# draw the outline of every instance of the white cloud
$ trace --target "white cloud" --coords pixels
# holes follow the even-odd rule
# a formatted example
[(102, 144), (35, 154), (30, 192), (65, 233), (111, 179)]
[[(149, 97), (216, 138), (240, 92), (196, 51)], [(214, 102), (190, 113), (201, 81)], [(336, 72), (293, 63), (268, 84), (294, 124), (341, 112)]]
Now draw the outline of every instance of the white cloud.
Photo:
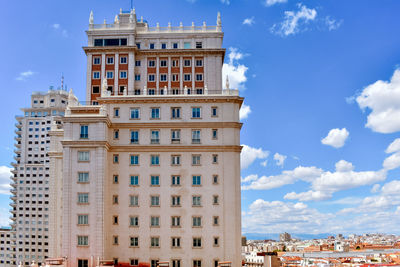
[(60, 24), (53, 24), (52, 27), (57, 30), (60, 29)]
[(371, 189), (371, 193), (375, 193), (379, 192), (380, 188), (381, 188), (380, 184), (375, 184)]
[(387, 170), (392, 170), (397, 168), (400, 167), (400, 152), (398, 152), (386, 158), (383, 163), (383, 167)]
[(55, 31), (60, 32), (62, 36), (66, 38), (67, 36), (68, 38), (68, 34), (67, 30), (63, 29), (60, 24), (56, 23), (52, 24), (51, 26)]
[(10, 185), (11, 179), (10, 181), (11, 174), (11, 168), (10, 168), (6, 166), (0, 166), (0, 194), (4, 194), (9, 195), (10, 193), (11, 186)]
[(346, 128), (339, 129), (338, 128), (330, 130), (327, 136), (321, 140), (321, 143), (327, 145), (337, 148), (343, 147), (349, 135), (349, 133)]
[(333, 196), (328, 192), (316, 191), (309, 190), (311, 191), (296, 193), (295, 192), (287, 193), (284, 197), (284, 199), (288, 199), (293, 200), (297, 199), (300, 201), (319, 201), (329, 199)]
[(6, 226), (7, 228), (11, 222), (9, 218), (10, 216), (10, 214), (7, 208), (0, 208), (0, 227), (2, 226)]
[[(246, 73), (248, 69), (248, 67), (242, 64), (238, 63), (239, 60), (242, 60), (245, 55), (244, 54), (239, 52), (237, 48), (230, 47), (229, 50), (228, 59), (229, 57), (229, 62), (223, 64), (222, 72), (223, 82), (224, 83), (227, 76), (229, 77), (229, 84), (230, 89), (245, 89), (245, 85), (244, 85), (247, 80)], [(225, 88), (226, 84), (223, 84), (223, 88)]]
[(398, 138), (394, 140), (388, 147), (385, 152), (387, 153), (391, 153), (400, 152), (400, 138)]
[(264, 167), (266, 167), (268, 162), (268, 160), (266, 160), (260, 163), (260, 165)]
[(354, 168), (353, 164), (344, 160), (342, 160), (338, 161), (335, 165), (336, 171), (339, 172), (346, 172), (353, 171), (354, 169)]
[(250, 113), (252, 112), (250, 106), (244, 104), (243, 103), (239, 112), (239, 116), (240, 120), (242, 120), (247, 119)]
[(250, 26), (254, 24), (255, 23), (254, 16), (253, 17), (247, 18), (245, 18), (242, 24), (244, 25), (248, 25)]
[(287, 156), (279, 154), (280, 153), (275, 153), (273, 159), (274, 157), (275, 162), (276, 160), (276, 165), (282, 167), (283, 167), (285, 161), (287, 157)]
[(221, 2), (221, 3), (229, 5), (230, 4), (230, 0), (220, 0)]
[(332, 31), (337, 29), (342, 25), (343, 21), (343, 20), (338, 21), (334, 19), (329, 16), (328, 16), (326, 17), (325, 18), (325, 23), (328, 28), (329, 31)]
[(281, 23), (272, 25), (271, 32), (282, 36), (286, 36), (293, 35), (301, 31), (300, 27), (303, 26), (316, 19), (317, 15), (317, 10), (309, 8), (300, 3), (297, 5), (299, 9), (296, 11), (285, 11), (284, 19)]
[(267, 6), (271, 6), (278, 3), (285, 3), (288, 1), (286, 0), (265, 0), (265, 5)]
[(249, 167), (255, 160), (260, 159), (265, 159), (268, 157), (269, 153), (269, 151), (265, 151), (261, 148), (255, 148), (245, 145), (243, 145), (243, 148), (241, 154), (241, 169), (245, 169)]
[(258, 176), (256, 175), (250, 175), (244, 178), (241, 178), (241, 182), (244, 183), (256, 180), (258, 179)]
[(367, 118), (366, 127), (371, 128), (373, 131), (381, 133), (392, 133), (400, 131), (400, 69), (396, 69), (393, 74), (390, 81), (385, 81), (379, 80), (365, 87), (361, 94), (357, 96), (356, 100), (360, 108), (363, 110), (367, 109), (371, 111)]
[(36, 73), (30, 70), (22, 72), (17, 76), (19, 77), (16, 77), (16, 80), (21, 81), (23, 81), (32, 76), (35, 74), (36, 74)]

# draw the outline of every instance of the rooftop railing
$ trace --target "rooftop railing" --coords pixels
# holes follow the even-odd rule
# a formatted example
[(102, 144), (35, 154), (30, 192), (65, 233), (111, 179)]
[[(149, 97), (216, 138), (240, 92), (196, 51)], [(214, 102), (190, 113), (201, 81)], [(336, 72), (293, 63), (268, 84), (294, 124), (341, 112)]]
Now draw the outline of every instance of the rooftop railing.
[[(205, 26), (207, 25), (199, 26), (178, 26), (158, 27), (160, 26), (152, 27), (148, 27), (148, 23), (143, 27), (136, 27), (136, 31), (139, 33), (168, 33), (191, 32), (221, 32), (222, 30), (221, 26)], [(120, 30), (130, 29), (134, 29), (134, 24), (126, 24), (115, 23), (111, 24), (89, 24), (89, 30), (115, 30), (122, 29)]]

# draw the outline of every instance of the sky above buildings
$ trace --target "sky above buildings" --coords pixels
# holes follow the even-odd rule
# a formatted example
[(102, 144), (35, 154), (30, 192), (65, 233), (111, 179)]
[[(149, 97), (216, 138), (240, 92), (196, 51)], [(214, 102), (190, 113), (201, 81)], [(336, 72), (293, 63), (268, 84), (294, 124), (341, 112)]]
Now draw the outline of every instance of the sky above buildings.
[[(221, 12), (226, 52), (223, 74), (229, 76), (231, 88), (239, 88), (245, 99), (240, 118), (244, 124), (241, 132), (242, 156), (242, 224), (244, 233), (345, 233), (383, 232), (400, 234), (400, 170), (400, 39), (399, 0), (303, 0), (134, 0), (137, 16), (142, 16), (152, 25), (166, 26), (170, 21), (174, 27), (182, 21), (184, 25), (216, 24), (217, 12)], [(9, 171), (13, 160), (15, 120), (14, 116), (22, 114), (19, 108), (30, 106), (30, 94), (34, 91), (46, 91), (50, 86), (59, 87), (62, 73), (65, 77), (65, 83), (83, 101), (85, 96), (86, 58), (82, 48), (87, 42), (85, 31), (88, 26), (89, 12), (93, 10), (95, 23), (112, 22), (119, 9), (130, 10), (130, 0), (43, 1), (5, 1), (0, 9), (2, 62), (0, 68), (2, 130), (0, 134), (0, 225), (8, 225), (9, 212)]]

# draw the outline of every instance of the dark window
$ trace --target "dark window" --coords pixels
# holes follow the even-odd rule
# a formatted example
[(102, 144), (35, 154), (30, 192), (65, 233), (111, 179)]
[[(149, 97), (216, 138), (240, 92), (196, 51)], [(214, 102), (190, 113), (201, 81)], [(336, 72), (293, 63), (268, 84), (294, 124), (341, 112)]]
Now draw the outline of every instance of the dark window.
[(123, 46), (127, 45), (127, 39), (120, 39), (120, 45)]
[(104, 42), (105, 40), (104, 45), (107, 46), (119, 46), (119, 39), (105, 39)]
[(98, 86), (93, 86), (93, 94), (97, 94), (100, 93), (100, 87)]
[(103, 46), (103, 39), (95, 39), (94, 46)]
[(79, 259), (78, 262), (78, 267), (88, 267), (88, 260), (84, 259)]

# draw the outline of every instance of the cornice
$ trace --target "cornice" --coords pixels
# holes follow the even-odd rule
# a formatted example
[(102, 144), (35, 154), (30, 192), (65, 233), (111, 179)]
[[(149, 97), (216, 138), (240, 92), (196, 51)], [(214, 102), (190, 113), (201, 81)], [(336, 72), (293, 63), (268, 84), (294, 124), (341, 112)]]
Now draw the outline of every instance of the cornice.
[(243, 124), (238, 122), (167, 122), (153, 123), (155, 122), (148, 123), (144, 123), (140, 122), (138, 123), (133, 122), (129, 123), (112, 123), (110, 128), (119, 129), (128, 128), (132, 129), (133, 128), (230, 128), (241, 129)]

